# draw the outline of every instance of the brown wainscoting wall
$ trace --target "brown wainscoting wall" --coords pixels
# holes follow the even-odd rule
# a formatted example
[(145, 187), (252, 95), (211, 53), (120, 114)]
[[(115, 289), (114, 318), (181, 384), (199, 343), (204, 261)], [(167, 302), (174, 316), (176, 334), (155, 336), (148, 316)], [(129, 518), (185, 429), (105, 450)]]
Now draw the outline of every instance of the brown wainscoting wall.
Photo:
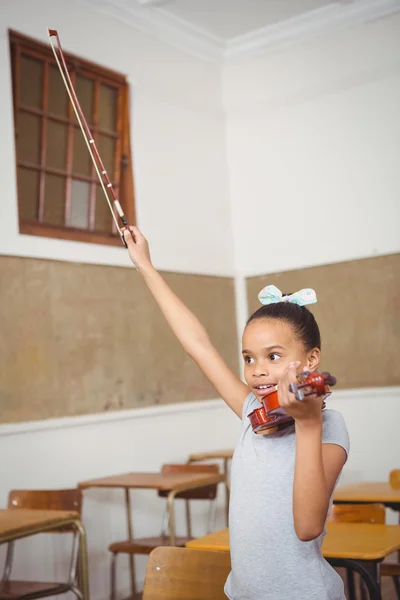
[(297, 291), (302, 288), (309, 287), (316, 289), (318, 303), (309, 307), (314, 314), (320, 327), (322, 338), (322, 368), (331, 372), (338, 378), (338, 388), (356, 388), (400, 385), (400, 253), (385, 256), (375, 257), (253, 277), (247, 279), (247, 291), (250, 314), (261, 305), (257, 298), (258, 293), (265, 285), (274, 284), (285, 293)]
[[(0, 256), (0, 328), (2, 339), (0, 347), (0, 422), (17, 422), (93, 413), (215, 398), (217, 394), (193, 361), (181, 348), (139, 275), (134, 269), (14, 257)], [(238, 355), (235, 313), (234, 282), (232, 278), (170, 273), (163, 273), (164, 277), (181, 299), (195, 312), (207, 329), (214, 343), (232, 369), (238, 372)]]

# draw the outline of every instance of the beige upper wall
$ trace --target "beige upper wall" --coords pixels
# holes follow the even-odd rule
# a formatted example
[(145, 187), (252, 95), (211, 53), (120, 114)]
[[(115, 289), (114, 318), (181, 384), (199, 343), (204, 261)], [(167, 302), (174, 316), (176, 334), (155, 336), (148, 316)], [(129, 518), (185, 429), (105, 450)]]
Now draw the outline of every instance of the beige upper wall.
[(322, 370), (330, 371), (338, 380), (338, 389), (396, 386), (400, 384), (400, 365), (399, 358), (400, 336), (400, 300), (399, 293), (400, 271), (400, 254), (386, 256), (263, 275), (258, 277), (248, 278), (247, 289), (250, 314), (261, 306), (257, 298), (259, 291), (267, 285), (274, 284), (284, 293), (292, 293), (301, 289), (310, 287), (316, 290), (318, 303), (308, 307), (314, 314), (319, 325), (322, 339)]
[[(35, 420), (108, 411), (216, 398), (217, 393), (176, 339), (138, 273), (134, 269), (78, 264), (11, 257), (0, 257), (0, 279), (2, 283), (0, 298), (0, 330), (3, 334), (0, 349), (0, 421), (4, 423)], [(164, 273), (165, 278), (171, 287), (202, 321), (219, 351), (233, 370), (238, 372), (233, 279), (228, 278)]]

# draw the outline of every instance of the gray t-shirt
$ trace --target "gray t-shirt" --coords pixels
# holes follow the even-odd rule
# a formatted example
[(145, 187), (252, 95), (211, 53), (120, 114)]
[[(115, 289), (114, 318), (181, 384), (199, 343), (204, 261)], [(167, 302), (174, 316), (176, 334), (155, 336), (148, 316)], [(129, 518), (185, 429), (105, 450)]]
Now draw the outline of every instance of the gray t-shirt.
[[(229, 527), (232, 569), (225, 586), (225, 593), (230, 600), (345, 600), (343, 583), (340, 577), (321, 555), (321, 547), (325, 531), (317, 539), (307, 542), (299, 541), (294, 529), (292, 502), (295, 457), (295, 429), (293, 425), (280, 432), (264, 436), (253, 433), (248, 416), (251, 411), (261, 405), (251, 392), (244, 402), (241, 434), (232, 459)], [(342, 414), (334, 410), (324, 409), (322, 441), (342, 446), (348, 455), (349, 449), (349, 439), (347, 430)]]

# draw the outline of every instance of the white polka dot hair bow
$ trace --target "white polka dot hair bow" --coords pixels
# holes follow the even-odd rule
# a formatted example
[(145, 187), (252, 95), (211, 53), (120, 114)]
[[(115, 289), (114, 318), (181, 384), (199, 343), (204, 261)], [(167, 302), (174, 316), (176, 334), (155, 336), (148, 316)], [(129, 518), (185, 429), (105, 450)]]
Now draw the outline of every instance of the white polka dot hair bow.
[(315, 303), (318, 301), (314, 290), (310, 288), (306, 288), (287, 296), (283, 296), (282, 292), (274, 285), (270, 285), (263, 288), (258, 294), (258, 298), (261, 303), (265, 305), (281, 302), (288, 302), (302, 306)]

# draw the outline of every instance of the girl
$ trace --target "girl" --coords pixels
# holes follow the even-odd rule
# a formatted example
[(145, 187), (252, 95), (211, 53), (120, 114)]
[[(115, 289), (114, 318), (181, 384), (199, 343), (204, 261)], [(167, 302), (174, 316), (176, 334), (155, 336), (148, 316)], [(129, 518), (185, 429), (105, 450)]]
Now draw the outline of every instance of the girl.
[[(241, 435), (232, 460), (229, 527), (232, 569), (225, 586), (225, 593), (230, 600), (345, 600), (342, 580), (324, 559), (321, 553), (325, 522), (332, 502), (333, 491), (347, 457), (349, 446), (348, 434), (341, 414), (333, 410), (322, 410), (322, 397), (309, 397), (300, 403), (289, 390), (289, 384), (296, 381), (296, 372), (318, 370), (321, 344), (318, 326), (311, 312), (303, 306), (285, 300), (263, 306), (250, 317), (243, 333), (244, 383), (227, 366), (212, 344), (205, 330), (193, 313), (179, 300), (152, 265), (147, 241), (136, 227), (131, 227), (133, 237), (126, 229), (124, 233), (130, 256), (178, 339), (228, 405), (242, 421)], [(279, 404), (294, 418), (294, 425), (272, 435), (257, 435), (253, 432), (247, 415), (260, 405), (267, 386), (278, 385)]]

